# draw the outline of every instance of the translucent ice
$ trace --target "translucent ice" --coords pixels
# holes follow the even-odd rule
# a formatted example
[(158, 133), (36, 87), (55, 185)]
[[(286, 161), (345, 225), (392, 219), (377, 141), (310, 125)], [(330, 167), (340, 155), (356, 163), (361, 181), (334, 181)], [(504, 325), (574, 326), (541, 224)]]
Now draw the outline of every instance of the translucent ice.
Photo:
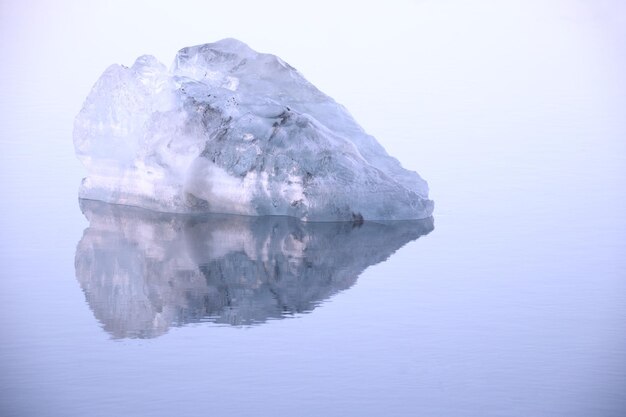
[(253, 215), (289, 215), (305, 220), (390, 220), (426, 218), (432, 214), (433, 204), (428, 198), (428, 186), (417, 173), (406, 170), (357, 124), (346, 109), (305, 80), (299, 72), (276, 56), (256, 52), (240, 41), (227, 39), (214, 43), (185, 48), (179, 51), (170, 70), (152, 56), (142, 56), (130, 67), (111, 65), (95, 84), (75, 121), (74, 142), (77, 155), (87, 169), (88, 175), (81, 184), (79, 197), (169, 212), (214, 212)]

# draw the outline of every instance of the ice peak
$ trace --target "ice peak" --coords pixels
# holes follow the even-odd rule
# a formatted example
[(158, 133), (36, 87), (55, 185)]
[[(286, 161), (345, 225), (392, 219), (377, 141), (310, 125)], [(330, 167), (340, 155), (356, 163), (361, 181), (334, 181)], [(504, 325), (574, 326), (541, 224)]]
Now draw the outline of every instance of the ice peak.
[(155, 57), (151, 55), (142, 55), (136, 59), (134, 63), (131, 68), (136, 71), (140, 71), (145, 68), (150, 67), (159, 67), (166, 71), (166, 67)]
[(217, 71), (224, 73), (229, 73), (241, 66), (248, 59), (254, 57), (257, 53), (244, 43), (233, 38), (227, 38), (216, 42), (204, 44), (183, 48), (177, 53), (172, 69), (173, 74), (191, 76), (191, 78), (200, 79), (205, 77), (199, 77), (203, 71), (214, 73)]
[(225, 38), (212, 43), (203, 44), (198, 46), (209, 47), (213, 49), (232, 53), (243, 54), (250, 53), (255, 54), (256, 52), (245, 43), (235, 38)]

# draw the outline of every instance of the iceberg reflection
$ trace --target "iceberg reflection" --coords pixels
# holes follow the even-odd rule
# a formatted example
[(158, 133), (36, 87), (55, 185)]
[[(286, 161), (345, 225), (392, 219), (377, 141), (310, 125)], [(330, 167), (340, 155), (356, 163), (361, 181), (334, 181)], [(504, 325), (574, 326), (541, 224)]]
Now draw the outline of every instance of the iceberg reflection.
[(168, 214), (81, 199), (81, 208), (90, 223), (77, 247), (75, 262), (76, 275), (94, 315), (114, 338), (152, 338), (165, 333), (170, 327), (204, 321), (233, 325), (251, 325), (310, 311), (336, 293), (352, 286), (359, 275), (369, 266), (383, 261), (403, 245), (433, 230), (433, 220), (350, 223), (303, 223), (294, 218), (273, 216), (255, 217), (228, 215), (190, 215)]

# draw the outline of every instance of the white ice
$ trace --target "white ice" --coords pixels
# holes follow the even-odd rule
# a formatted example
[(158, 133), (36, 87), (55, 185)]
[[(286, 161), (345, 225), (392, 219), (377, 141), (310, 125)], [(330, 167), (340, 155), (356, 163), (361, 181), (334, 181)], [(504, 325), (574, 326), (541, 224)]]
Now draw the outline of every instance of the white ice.
[(168, 212), (214, 212), (253, 215), (287, 215), (310, 221), (419, 219), (429, 217), (433, 209), (426, 182), (415, 172), (406, 170), (357, 124), (347, 110), (303, 78), (299, 72), (276, 56), (257, 52), (236, 39), (225, 39), (214, 43), (185, 48), (179, 51), (169, 70), (152, 56), (142, 56), (130, 67), (111, 65), (95, 84), (75, 121), (74, 142), (77, 154), (89, 173), (80, 187), (80, 197)]

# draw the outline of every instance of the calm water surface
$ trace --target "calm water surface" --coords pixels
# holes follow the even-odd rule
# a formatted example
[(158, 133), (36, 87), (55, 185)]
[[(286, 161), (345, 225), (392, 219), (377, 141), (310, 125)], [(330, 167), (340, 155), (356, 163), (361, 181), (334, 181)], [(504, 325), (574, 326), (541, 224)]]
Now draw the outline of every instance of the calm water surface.
[[(15, 166), (24, 164), (24, 173), (2, 171), (3, 214), (0, 253), (2, 263), (0, 377), (3, 416), (163, 416), (205, 413), (221, 415), (294, 415), (581, 416), (622, 416), (626, 408), (626, 343), (624, 337), (626, 314), (626, 202), (623, 191), (625, 153), (610, 147), (617, 139), (580, 138), (576, 140), (529, 141), (523, 154), (484, 155), (477, 149), (465, 164), (451, 156), (455, 168), (432, 169), (431, 184), (437, 204), (434, 220), (419, 223), (307, 226), (281, 218), (182, 218), (87, 202), (79, 203), (76, 193), (81, 171), (72, 154), (68, 126), (46, 133), (40, 124), (17, 127), (1, 162)], [(61, 134), (68, 143), (55, 151), (43, 148), (20, 148), (20, 140)], [(32, 114), (26, 106), (19, 115)]]

